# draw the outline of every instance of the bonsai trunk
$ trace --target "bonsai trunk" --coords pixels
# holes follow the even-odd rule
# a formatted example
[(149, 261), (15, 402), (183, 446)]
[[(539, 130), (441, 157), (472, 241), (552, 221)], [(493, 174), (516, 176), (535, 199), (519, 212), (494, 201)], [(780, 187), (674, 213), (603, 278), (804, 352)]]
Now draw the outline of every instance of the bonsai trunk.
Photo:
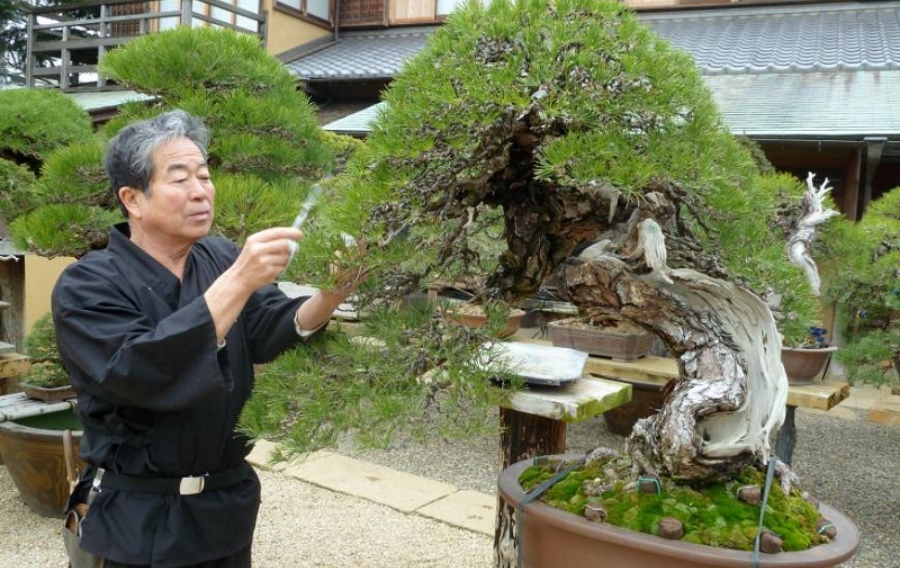
[[(694, 480), (725, 478), (750, 461), (768, 462), (771, 452), (770, 437), (783, 423), (787, 393), (787, 378), (780, 360), (780, 337), (770, 310), (759, 297), (736, 285), (687, 269), (670, 270), (664, 267), (641, 275), (616, 256), (603, 255), (565, 266), (558, 280), (567, 299), (581, 306), (620, 315), (661, 337), (678, 359), (680, 377), (672, 389), (661, 412), (637, 423), (627, 444), (637, 466), (653, 473)], [(665, 257), (657, 249), (652, 255)]]

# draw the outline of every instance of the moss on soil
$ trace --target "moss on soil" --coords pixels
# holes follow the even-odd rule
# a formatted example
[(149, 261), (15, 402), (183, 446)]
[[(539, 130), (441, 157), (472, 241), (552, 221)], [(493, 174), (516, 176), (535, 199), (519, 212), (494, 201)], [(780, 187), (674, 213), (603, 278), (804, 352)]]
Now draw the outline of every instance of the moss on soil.
[[(607, 511), (609, 524), (649, 534), (656, 534), (659, 520), (664, 517), (675, 517), (684, 524), (683, 541), (736, 550), (752, 550), (757, 530), (761, 505), (751, 505), (737, 500), (738, 488), (750, 485), (764, 486), (765, 472), (749, 466), (733, 481), (699, 486), (680, 484), (667, 480), (662, 481), (660, 494), (647, 494), (628, 487), (635, 478), (630, 472), (631, 463), (627, 458), (604, 458), (572, 471), (544, 493), (540, 499), (549, 505), (581, 516), (587, 503), (599, 504)], [(829, 540), (818, 533), (815, 525), (820, 516), (815, 506), (804, 499), (797, 488), (787, 497), (776, 482), (770, 490), (764, 526), (783, 539), (783, 551), (804, 550)], [(520, 484), (527, 492), (554, 475), (556, 463), (528, 467), (519, 478)], [(586, 485), (610, 485), (607, 490), (596, 496), (586, 496), (584, 489)]]

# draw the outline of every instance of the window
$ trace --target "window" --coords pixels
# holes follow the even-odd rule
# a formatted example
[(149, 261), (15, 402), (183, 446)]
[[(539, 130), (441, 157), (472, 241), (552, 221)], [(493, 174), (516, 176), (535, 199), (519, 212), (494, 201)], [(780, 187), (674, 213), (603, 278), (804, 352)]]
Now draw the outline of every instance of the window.
[(330, 4), (330, 0), (277, 0), (277, 5), (281, 7), (285, 7), (300, 13), (301, 15), (331, 23)]

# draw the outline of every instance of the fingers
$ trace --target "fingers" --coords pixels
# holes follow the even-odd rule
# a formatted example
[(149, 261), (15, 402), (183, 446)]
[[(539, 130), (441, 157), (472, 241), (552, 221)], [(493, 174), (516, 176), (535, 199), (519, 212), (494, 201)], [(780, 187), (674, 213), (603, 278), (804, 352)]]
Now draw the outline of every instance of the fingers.
[(247, 238), (239, 256), (233, 267), (242, 280), (254, 289), (273, 282), (289, 264), (297, 250), (297, 240), (301, 237), (301, 233), (298, 229), (287, 227), (280, 227), (261, 231), (252, 235)]
[(246, 243), (267, 243), (286, 239), (296, 241), (300, 239), (302, 235), (301, 230), (290, 227), (277, 227), (266, 229), (253, 234), (247, 238)]

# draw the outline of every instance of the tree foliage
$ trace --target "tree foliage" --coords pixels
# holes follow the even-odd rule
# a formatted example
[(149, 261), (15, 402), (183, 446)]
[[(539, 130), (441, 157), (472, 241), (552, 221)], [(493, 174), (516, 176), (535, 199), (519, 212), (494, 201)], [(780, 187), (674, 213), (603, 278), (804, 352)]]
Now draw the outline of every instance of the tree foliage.
[(297, 90), (294, 78), (279, 60), (265, 53), (256, 37), (217, 28), (179, 28), (145, 36), (109, 53), (100, 63), (100, 72), (133, 90), (158, 97), (155, 105), (127, 105), (106, 130), (110, 136), (123, 125), (170, 108), (180, 108), (203, 118), (212, 131), (210, 161), (216, 170), (237, 174), (248, 173), (267, 180), (291, 178), (298, 182), (319, 179), (331, 165), (335, 154), (322, 135), (308, 98)]
[(58, 90), (46, 89), (9, 89), (0, 91), (0, 157), (30, 168), (34, 174), (38, 174), (44, 155), (56, 149), (73, 142), (89, 139), (93, 134), (89, 115), (75, 104), (71, 99)]
[[(678, 226), (664, 227), (668, 235), (687, 230), (690, 242), (673, 240), (669, 253), (669, 267), (689, 266), (737, 279), (761, 294), (771, 286), (783, 297), (783, 313), (791, 315), (784, 332), (796, 336), (815, 320), (818, 310), (808, 285), (786, 257), (778, 212), (785, 213), (784, 201), (799, 202), (798, 181), (782, 176), (761, 177), (750, 151), (727, 132), (693, 61), (652, 33), (621, 6), (611, 2), (569, 1), (553, 4), (535, 0), (517, 3), (494, 2), (457, 11), (430, 41), (423, 53), (404, 68), (384, 96), (389, 106), (377, 119), (367, 146), (336, 183), (335, 202), (318, 224), (322, 234), (305, 242), (316, 250), (309, 258), (321, 258), (334, 248), (339, 230), (365, 235), (380, 246), (374, 261), (388, 268), (375, 276), (378, 284), (403, 290), (437, 280), (476, 283), (482, 296), (513, 300), (533, 294), (561, 262), (597, 240), (604, 229), (665, 195), (678, 207)], [(544, 216), (529, 218), (530, 228), (514, 225), (517, 208), (544, 208)], [(572, 195), (580, 202), (578, 211), (559, 211)], [(609, 206), (603, 192), (616, 194), (616, 205)]]
[(840, 307), (839, 316), (846, 342), (836, 353), (836, 359), (846, 367), (849, 381), (879, 385), (897, 381), (897, 373), (900, 367), (900, 257), (900, 187), (891, 190), (870, 204), (858, 224), (842, 223), (829, 227), (830, 261), (827, 267), (829, 279), (824, 293)]
[[(336, 143), (321, 133), (307, 97), (297, 91), (292, 77), (277, 59), (265, 53), (255, 37), (223, 29), (184, 27), (142, 37), (112, 51), (101, 62), (101, 72), (138, 92), (154, 96), (153, 101), (129, 103), (95, 135), (91, 130), (89, 117), (60, 92), (21, 88), (7, 99), (11, 112), (2, 117), (34, 125), (34, 132), (13, 129), (0, 145), (0, 155), (27, 156), (35, 172), (41, 171), (35, 184), (18, 187), (3, 197), (14, 237), (19, 245), (44, 256), (81, 256), (91, 250), (105, 246), (109, 225), (121, 218), (116, 200), (107, 186), (102, 165), (103, 145), (126, 124), (178, 107), (200, 116), (212, 132), (209, 161), (222, 196), (217, 205), (219, 212), (214, 231), (239, 239), (264, 228), (289, 223), (311, 183), (333, 167)], [(45, 97), (75, 109), (69, 116), (41, 110)], [(38, 144), (44, 137), (55, 142)], [(0, 107), (7, 94), (1, 93)]]

